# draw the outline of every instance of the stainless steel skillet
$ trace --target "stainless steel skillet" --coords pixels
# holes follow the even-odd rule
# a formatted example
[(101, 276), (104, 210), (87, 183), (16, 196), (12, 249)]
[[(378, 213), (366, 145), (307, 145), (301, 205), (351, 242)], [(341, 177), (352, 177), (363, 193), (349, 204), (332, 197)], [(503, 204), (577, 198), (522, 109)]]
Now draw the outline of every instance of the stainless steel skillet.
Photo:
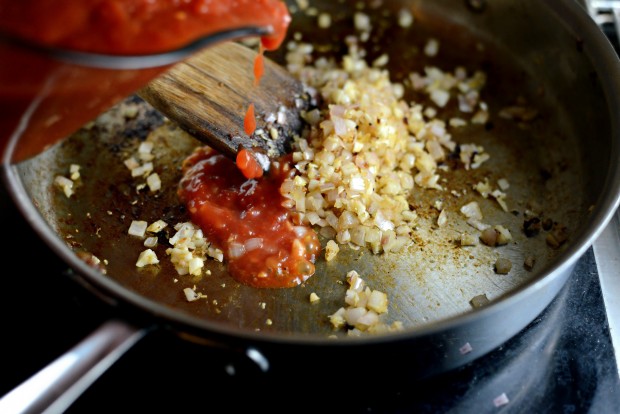
[[(121, 163), (123, 154), (132, 150), (159, 121), (146, 106), (143, 118), (117, 123), (112, 111), (96, 128), (85, 129), (34, 160), (4, 169), (8, 187), (23, 212), (49, 246), (73, 267), (79, 280), (113, 301), (138, 327), (121, 322), (120, 341), (143, 332), (142, 326), (164, 328), (192, 339), (241, 349), (268, 371), (270, 356), (283, 347), (294, 349), (305, 356), (299, 367), (319, 364), (331, 366), (344, 358), (361, 358), (376, 366), (404, 366), (412, 376), (422, 378), (460, 366), (494, 349), (522, 329), (541, 312), (563, 286), (577, 260), (600, 233), (618, 205), (618, 122), (614, 116), (618, 107), (618, 61), (610, 45), (584, 11), (575, 2), (529, 2), (497, 1), (474, 11), (461, 1), (395, 2), (382, 5), (395, 13), (403, 6), (412, 11), (416, 21), (410, 37), (394, 34), (394, 28), (384, 27), (386, 38), (399, 40), (379, 43), (370, 53), (379, 54), (386, 51), (393, 57), (394, 73), (432, 63), (451, 68), (458, 64), (486, 69), (490, 82), (485, 92), (493, 111), (512, 105), (522, 96), (541, 113), (525, 130), (496, 117), (491, 128), (465, 131), (457, 139), (482, 143), (491, 155), (488, 165), (473, 176), (456, 174), (454, 182), (465, 185), (485, 177), (509, 176), (512, 215), (508, 217), (489, 200), (484, 200), (485, 215), (508, 225), (517, 242), (499, 249), (478, 248), (465, 251), (451, 242), (450, 234), (426, 234), (420, 225), (420, 243), (405, 254), (376, 256), (351, 252), (342, 256), (335, 267), (319, 261), (317, 274), (304, 286), (292, 290), (263, 291), (233, 284), (221, 265), (213, 265), (213, 279), (195, 281), (218, 305), (200, 306), (186, 302), (165, 266), (156, 274), (134, 271), (135, 257), (140, 248), (125, 237), (127, 219), (149, 215), (148, 221), (157, 217), (184, 218), (184, 213), (172, 193), (158, 198), (136, 196), (134, 185)], [(343, 303), (343, 273), (354, 265), (372, 287), (386, 291), (391, 300), (389, 319), (404, 321), (404, 332), (358, 338), (329, 339), (331, 328), (325, 317)], [(542, 205), (546, 216), (569, 227), (569, 240), (558, 250), (549, 248), (543, 238), (527, 238), (522, 232), (523, 212), (531, 204)], [(170, 189), (178, 179), (178, 163), (195, 143), (168, 139), (164, 129), (155, 137), (162, 145), (162, 157), (169, 159), (165, 173)], [(52, 186), (53, 177), (73, 163), (83, 166), (80, 198), (67, 199)], [(314, 41), (333, 44), (338, 29), (324, 36), (312, 26), (314, 17), (296, 13), (292, 32), (310, 30)], [(431, 34), (442, 40), (442, 57), (435, 63), (411, 52)], [(499, 252), (509, 257), (514, 265), (509, 275), (496, 275), (491, 265)], [(82, 260), (84, 251), (109, 259), (105, 275)], [(485, 293), (492, 303), (478, 310), (471, 307), (470, 298)], [(422, 211), (440, 195), (432, 194), (412, 199)], [(530, 273), (520, 265), (530, 253), (537, 255), (536, 267)], [(319, 306), (312, 306), (306, 298), (314, 290), (322, 298)], [(335, 22), (346, 22), (348, 17), (337, 18), (339, 11), (330, 10)], [(108, 325), (99, 334), (113, 342)], [(336, 7), (326, 1), (319, 9)], [(436, 219), (428, 208), (429, 223)], [(477, 45), (486, 45), (482, 53)]]

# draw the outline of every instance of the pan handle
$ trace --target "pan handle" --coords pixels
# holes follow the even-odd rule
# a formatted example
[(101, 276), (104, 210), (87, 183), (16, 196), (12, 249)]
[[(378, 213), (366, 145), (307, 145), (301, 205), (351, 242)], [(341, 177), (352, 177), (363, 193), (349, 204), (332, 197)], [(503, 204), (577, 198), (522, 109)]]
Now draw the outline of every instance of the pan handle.
[(62, 413), (91, 385), (128, 350), (142, 338), (150, 330), (143, 328), (138, 328), (118, 320), (111, 320), (106, 322), (75, 346), (18, 386), (0, 399), (0, 413), (6, 414), (27, 413)]

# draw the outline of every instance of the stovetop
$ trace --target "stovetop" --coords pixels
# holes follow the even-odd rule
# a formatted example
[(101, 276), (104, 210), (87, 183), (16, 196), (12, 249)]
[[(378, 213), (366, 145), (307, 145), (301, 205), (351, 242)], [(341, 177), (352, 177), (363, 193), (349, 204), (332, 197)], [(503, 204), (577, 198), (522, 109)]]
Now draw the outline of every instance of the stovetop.
[[(403, 375), (395, 366), (392, 379), (369, 374), (365, 379), (347, 377), (346, 362), (328, 371), (300, 372), (295, 370), (295, 361), (304, 355), (281, 355), (290, 360), (290, 370), (283, 374), (259, 373), (249, 368), (246, 362), (228, 351), (191, 343), (163, 332), (152, 332), (135, 345), (109, 369), (68, 409), (68, 413), (123, 412), (166, 412), (214, 411), (218, 407), (225, 407), (227, 411), (251, 410), (255, 412), (314, 412), (326, 409), (350, 413), (497, 413), (620, 413), (620, 382), (593, 248), (579, 260), (571, 278), (548, 308), (519, 334), (495, 351), (460, 369), (418, 383), (398, 382)], [(6, 249), (1, 306), (3, 327), (1, 360), (0, 396), (9, 391), (84, 338), (102, 323), (115, 316), (115, 310), (79, 286), (67, 276), (65, 266), (34, 234), (2, 190), (0, 194), (0, 206), (4, 216), (6, 245), (19, 249), (21, 254)], [(6, 259), (23, 256), (25, 250), (27, 259), (11, 263)]]

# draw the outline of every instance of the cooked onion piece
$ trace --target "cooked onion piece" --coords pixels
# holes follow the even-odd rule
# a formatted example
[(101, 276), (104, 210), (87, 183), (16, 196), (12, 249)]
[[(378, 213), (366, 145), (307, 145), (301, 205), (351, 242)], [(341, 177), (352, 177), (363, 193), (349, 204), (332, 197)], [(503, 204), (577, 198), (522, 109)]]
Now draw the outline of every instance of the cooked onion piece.
[(357, 271), (353, 270), (347, 273), (346, 279), (349, 286), (345, 294), (344, 300), (347, 306), (340, 308), (328, 317), (334, 329), (339, 329), (343, 328), (347, 329), (347, 335), (354, 336), (358, 336), (364, 333), (378, 333), (402, 330), (402, 323), (397, 321), (389, 325), (383, 323), (380, 317), (388, 312), (388, 306), (389, 302), (386, 293), (377, 290), (373, 290), (366, 286), (364, 281), (360, 276)]

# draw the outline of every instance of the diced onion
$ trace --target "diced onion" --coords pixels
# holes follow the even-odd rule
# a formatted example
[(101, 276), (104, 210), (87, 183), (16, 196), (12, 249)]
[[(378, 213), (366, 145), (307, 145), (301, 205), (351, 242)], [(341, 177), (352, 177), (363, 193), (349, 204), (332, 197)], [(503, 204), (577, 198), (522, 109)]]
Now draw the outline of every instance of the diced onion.
[(144, 237), (146, 232), (147, 227), (147, 223), (146, 221), (138, 220), (133, 220), (130, 225), (129, 229), (128, 230), (128, 234), (133, 236), (140, 237)]
[(245, 249), (244, 244), (243, 244), (236, 242), (232, 242), (229, 244), (228, 255), (231, 259), (235, 259), (240, 257), (244, 255), (245, 253)]
[(251, 238), (247, 240), (246, 240), (244, 244), (244, 247), (245, 251), (249, 251), (262, 248), (263, 246), (263, 239), (261, 238)]
[(159, 263), (159, 261), (154, 251), (150, 249), (145, 249), (147, 250), (142, 251), (139, 256), (137, 261), (136, 264), (137, 267), (143, 267), (150, 264), (155, 264)]

